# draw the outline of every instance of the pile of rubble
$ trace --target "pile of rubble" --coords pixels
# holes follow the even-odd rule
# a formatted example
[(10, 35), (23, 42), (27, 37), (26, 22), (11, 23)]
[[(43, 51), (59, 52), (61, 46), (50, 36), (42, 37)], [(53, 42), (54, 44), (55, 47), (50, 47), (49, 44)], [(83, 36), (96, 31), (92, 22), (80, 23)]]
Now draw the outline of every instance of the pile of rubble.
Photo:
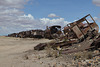
[[(35, 47), (34, 48), (35, 50), (39, 50), (43, 49), (48, 45), (52, 46), (53, 48), (60, 47), (60, 48), (67, 47), (64, 51), (63, 49), (63, 52), (67, 51), (67, 53), (81, 51), (86, 50), (91, 48), (92, 50), (92, 47), (99, 47), (98, 43), (99, 43), (100, 37), (99, 32), (98, 34), (99, 30), (99, 27), (94, 20), (90, 14), (89, 14), (84, 17), (80, 19), (79, 20), (72, 23), (68, 24), (64, 27), (63, 32), (64, 32), (62, 36), (60, 35), (61, 33), (60, 31), (59, 36), (58, 38), (55, 38), (55, 42), (39, 44)], [(81, 46), (78, 48), (76, 48), (74, 49), (75, 48), (69, 49), (69, 46), (76, 45), (74, 44), (78, 44)], [(89, 20), (91, 17), (92, 22), (89, 22), (88, 18)], [(96, 46), (97, 44), (98, 46)]]
[[(48, 27), (48, 25), (45, 30), (34, 30), (24, 31), (17, 33), (8, 34), (9, 37), (14, 37), (27, 38), (25, 37), (33, 38), (37, 37), (38, 38), (44, 38), (53, 39), (57, 38), (64, 39), (64, 37), (70, 40), (73, 39), (81, 39), (79, 40), (84, 39), (89, 36), (94, 36), (98, 33), (99, 29), (98, 25), (96, 23), (93, 18), (92, 18), (90, 14), (88, 14), (88, 15), (84, 17), (79, 20), (72, 23), (67, 24), (65, 27), (64, 26), (62, 30), (61, 26), (57, 25), (52, 26)], [(89, 19), (91, 18), (92, 21), (90, 23), (87, 18), (87, 17), (91, 17)]]
[[(8, 34), (9, 37), (13, 37), (28, 38), (26, 37), (33, 38), (43, 38), (54, 39), (55, 42), (47, 43), (41, 43), (39, 44), (35, 47), (33, 48), (36, 50), (42, 50), (48, 45), (52, 46), (55, 49), (57, 49), (58, 46), (60, 48), (64, 51), (61, 53), (69, 53), (81, 51), (92, 49), (95, 49), (93, 48), (98, 49), (99, 47), (100, 38), (99, 31), (99, 27), (94, 20), (90, 14), (89, 14), (84, 17), (80, 19), (79, 20), (72, 23), (67, 24), (65, 27), (64, 26), (62, 30), (61, 26), (57, 25), (51, 26), (49, 27), (47, 26), (46, 30), (34, 30), (24, 31), (17, 33)], [(74, 45), (77, 44), (79, 44), (80, 47), (78, 47), (78, 45), (75, 45), (77, 46)], [(76, 46), (73, 47), (71, 46)]]
[[(79, 20), (72, 23), (67, 24), (65, 27), (64, 26), (62, 30), (61, 26), (57, 25), (52, 26), (48, 27), (47, 25), (46, 30), (34, 30), (24, 31), (17, 33), (8, 34), (9, 37), (13, 37), (28, 38), (26, 37), (33, 38), (43, 38), (54, 39), (54, 42), (48, 43), (41, 43), (34, 47), (35, 50), (43, 50), (46, 46), (50, 45), (52, 48), (57, 49), (57, 47), (61, 48), (62, 49), (62, 53), (69, 53), (81, 51), (92, 49), (95, 49), (93, 48), (98, 49), (99, 47), (100, 38), (99, 31), (99, 27), (94, 20), (90, 14), (89, 14), (84, 17), (80, 19)], [(80, 47), (79, 48), (77, 44), (79, 44)], [(74, 46), (76, 47), (73, 47)]]
[[(52, 41), (48, 43), (40, 43), (40, 44), (38, 44), (37, 46), (34, 47), (34, 50), (38, 50), (39, 52), (40, 50), (45, 50), (47, 47), (50, 47), (48, 48), (49, 52), (48, 52), (49, 54), (47, 55), (52, 56), (52, 55), (57, 55), (55, 56), (56, 58), (59, 57), (60, 55), (63, 56), (64, 55), (68, 58), (67, 60), (69, 64), (69, 62), (72, 62), (72, 63), (70, 63), (70, 66), (69, 67), (99, 67), (100, 66), (100, 45), (99, 45), (100, 44), (100, 33), (99, 33), (99, 27), (91, 16), (90, 14), (78, 20), (78, 21), (76, 21), (65, 26), (63, 30), (64, 33), (63, 33), (63, 36), (59, 35), (59, 37), (55, 38)], [(92, 22), (89, 21), (88, 19), (90, 19), (91, 18)], [(68, 59), (72, 59), (68, 61)], [(49, 49), (52, 48), (53, 50)], [(70, 56), (70, 58), (67, 57)], [(88, 18), (88, 17), (90, 17)], [(55, 52), (55, 51), (57, 51)], [(60, 33), (61, 34), (61, 33)], [(73, 61), (73, 62), (72, 61)]]
[(57, 25), (53, 26), (48, 27), (48, 25), (46, 30), (34, 30), (24, 31), (17, 33), (8, 34), (8, 37), (14, 37), (27, 38), (44, 38), (53, 39), (60, 36), (62, 34), (61, 27), (62, 26)]
[[(8, 35), (9, 37), (13, 37), (28, 38), (26, 37), (31, 38), (45, 38), (52, 39), (51, 42), (46, 43), (42, 43), (38, 44), (34, 47), (34, 51), (32, 50), (25, 54), (25, 58), (26, 60), (29, 59), (33, 59), (32, 62), (36, 63), (37, 60), (37, 64), (39, 61), (41, 65), (49, 64), (48, 65), (43, 67), (100, 67), (100, 38), (99, 27), (94, 20), (90, 14), (89, 14), (84, 17), (80, 19), (79, 20), (72, 23), (67, 24), (65, 27), (61, 28), (61, 26), (57, 25), (52, 26), (48, 27), (47, 25), (46, 30), (34, 30), (24, 31), (17, 33), (13, 33)], [(46, 61), (50, 61), (51, 62), (46, 62)], [(33, 52), (35, 51), (36, 53)], [(32, 56), (31, 54), (32, 51)], [(40, 55), (41, 54), (43, 55)]]

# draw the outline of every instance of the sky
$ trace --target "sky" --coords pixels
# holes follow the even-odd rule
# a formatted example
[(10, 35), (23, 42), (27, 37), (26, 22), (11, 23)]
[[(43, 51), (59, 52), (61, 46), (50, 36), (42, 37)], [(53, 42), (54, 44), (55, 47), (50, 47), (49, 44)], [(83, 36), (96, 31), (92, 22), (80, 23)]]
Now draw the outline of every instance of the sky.
[(88, 14), (91, 14), (94, 19), (95, 19), (96, 23), (100, 26), (100, 0), (0, 0), (0, 35), (6, 35), (10, 33), (18, 32), (27, 30), (38, 29), (46, 29), (46, 26), (59, 25), (63, 26), (62, 27), (66, 26), (66, 24), (70, 23), (83, 17)]

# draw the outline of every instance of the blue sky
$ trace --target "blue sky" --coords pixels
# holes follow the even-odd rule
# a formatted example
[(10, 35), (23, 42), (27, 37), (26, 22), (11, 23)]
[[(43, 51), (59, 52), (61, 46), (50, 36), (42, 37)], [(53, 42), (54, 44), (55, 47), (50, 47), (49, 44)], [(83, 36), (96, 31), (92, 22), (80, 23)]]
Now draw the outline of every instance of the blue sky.
[(47, 17), (48, 14), (53, 13), (60, 16), (61, 17), (67, 18), (66, 19), (67, 21), (71, 21), (76, 20), (76, 19), (86, 15), (89, 14), (91, 14), (93, 16), (97, 16), (98, 17), (100, 13), (100, 7), (99, 7), (94, 4), (93, 4), (92, 0), (35, 0), (33, 4), (27, 4), (25, 7), (24, 12), (27, 14), (31, 13), (35, 18), (40, 18)]
[(88, 14), (91, 14), (92, 16), (96, 21), (99, 26), (100, 26), (100, 0), (1, 0), (0, 3), (0, 35), (6, 35), (10, 33), (17, 32), (25, 30), (38, 29), (44, 29), (47, 27), (45, 26), (57, 25), (61, 25), (62, 27), (69, 23), (79, 19), (83, 17)]
[[(27, 5), (25, 5), (24, 13), (25, 12), (27, 14), (31, 13), (34, 17), (35, 18), (37, 19), (45, 17), (46, 17), (46, 19), (48, 14), (53, 13), (61, 17), (66, 18), (64, 19), (70, 22), (74, 22), (73, 21), (83, 17), (84, 16), (88, 14), (90, 14), (94, 17), (96, 17), (100, 18), (100, 6), (98, 6), (93, 2), (99, 2), (100, 4), (100, 1), (98, 0), (35, 0), (33, 1), (32, 0), (30, 1), (29, 1)], [(100, 25), (100, 22), (99, 21), (95, 21), (98, 22), (96, 23)], [(30, 2), (32, 1), (33, 3), (31, 5)]]

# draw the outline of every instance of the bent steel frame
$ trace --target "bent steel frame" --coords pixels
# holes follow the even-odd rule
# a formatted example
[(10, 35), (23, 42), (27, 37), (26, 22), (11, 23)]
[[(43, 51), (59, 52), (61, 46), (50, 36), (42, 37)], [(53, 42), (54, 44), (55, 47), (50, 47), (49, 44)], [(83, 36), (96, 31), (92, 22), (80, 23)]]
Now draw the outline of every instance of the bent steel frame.
[[(91, 34), (95, 34), (92, 32), (94, 31), (98, 32), (99, 31), (99, 27), (94, 20), (90, 14), (89, 14), (84, 17), (80, 19), (79, 20), (69, 24), (67, 24), (67, 27), (66, 25), (64, 30), (65, 32), (65, 36), (67, 32), (68, 33), (72, 33), (70, 31), (70, 29), (73, 33), (74, 34), (76, 35), (78, 39), (83, 38), (85, 38), (85, 34), (86, 36), (88, 32), (91, 32)], [(93, 22), (89, 22), (87, 19), (87, 17), (90, 17), (91, 18)], [(86, 22), (86, 27), (85, 24), (82, 23), (85, 22)], [(83, 26), (83, 30), (82, 28)], [(69, 28), (69, 32), (68, 30)], [(71, 35), (73, 36), (75, 35)], [(66, 30), (67, 30), (67, 31), (66, 32)], [(75, 37), (73, 37), (73, 38), (74, 38)], [(70, 38), (69, 37), (69, 39), (70, 39)]]

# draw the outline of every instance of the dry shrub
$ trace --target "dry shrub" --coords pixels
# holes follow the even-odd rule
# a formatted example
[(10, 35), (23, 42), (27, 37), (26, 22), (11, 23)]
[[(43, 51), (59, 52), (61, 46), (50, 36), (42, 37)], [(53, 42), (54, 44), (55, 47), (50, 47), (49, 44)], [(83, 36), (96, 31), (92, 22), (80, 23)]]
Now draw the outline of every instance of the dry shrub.
[(29, 58), (27, 54), (26, 54), (23, 56), (24, 60), (28, 60)]
[(92, 59), (92, 52), (87, 52), (83, 55), (86, 55), (83, 57), (86, 57), (88, 59)]
[(82, 57), (82, 54), (80, 53), (76, 53), (74, 56), (75, 59), (78, 59)]
[(92, 52), (79, 52), (74, 55), (75, 59), (91, 59), (92, 57)]
[(55, 57), (56, 58), (60, 56), (58, 55), (60, 55), (58, 50), (54, 50), (49, 44), (45, 49), (46, 49), (47, 57)]

